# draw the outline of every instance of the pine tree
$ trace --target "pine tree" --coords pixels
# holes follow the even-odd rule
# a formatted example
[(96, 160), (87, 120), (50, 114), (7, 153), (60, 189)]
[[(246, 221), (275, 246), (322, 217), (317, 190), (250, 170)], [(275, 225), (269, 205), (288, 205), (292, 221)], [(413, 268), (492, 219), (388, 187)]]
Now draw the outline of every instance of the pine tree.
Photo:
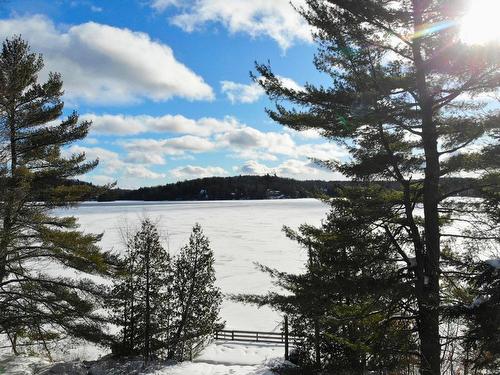
[(214, 257), (207, 238), (204, 234), (200, 225), (196, 223), (189, 238), (189, 244), (183, 247), (174, 261), (174, 275), (172, 293), (174, 314), (172, 337), (169, 358), (175, 358), (181, 360), (192, 357), (201, 347), (205, 342), (207, 338), (221, 328), (221, 324), (219, 320), (219, 314), (222, 297), (221, 291), (215, 285)]
[[(93, 191), (91, 187), (85, 185), (65, 184), (68, 179), (92, 170), (98, 161), (86, 162), (84, 154), (73, 154), (66, 158), (61, 155), (61, 148), (85, 137), (91, 124), (87, 122), (78, 122), (78, 116), (75, 112), (58, 124), (53, 124), (61, 117), (63, 109), (61, 75), (52, 72), (45, 83), (38, 83), (38, 74), (43, 66), (43, 57), (30, 52), (29, 45), (18, 36), (4, 41), (0, 57), (0, 253), (0, 333), (8, 333), (15, 351), (15, 342), (24, 338), (43, 343), (61, 334), (67, 334), (105, 343), (109, 337), (103, 336), (102, 323), (106, 320), (96, 311), (105, 295), (103, 287), (83, 277), (90, 275), (107, 277), (113, 269), (114, 259), (110, 254), (102, 251), (97, 245), (101, 235), (86, 234), (79, 231), (75, 217), (56, 217), (50, 212), (55, 208), (72, 207)], [(78, 274), (75, 278), (60, 276), (68, 272)]]
[(411, 286), (411, 278), (405, 265), (399, 267), (389, 260), (396, 258), (397, 254), (383, 233), (378, 233), (368, 220), (358, 215), (359, 205), (367, 205), (363, 198), (368, 192), (364, 189), (352, 189), (351, 194), (361, 194), (357, 200), (336, 200), (331, 205), (331, 211), (320, 227), (302, 225), (298, 232), (286, 227), (285, 231), (288, 237), (296, 241), (306, 249), (308, 258), (304, 273), (296, 275), (261, 266), (262, 270), (272, 277), (276, 285), (284, 289), (287, 293), (273, 292), (264, 296), (254, 295), (242, 295), (235, 298), (240, 301), (272, 306), (288, 316), (292, 335), (300, 339), (295, 346), (295, 358), (302, 367), (310, 371), (322, 369), (334, 374), (363, 374), (369, 371), (387, 371), (401, 373), (412, 360), (412, 353), (415, 349), (415, 339), (410, 323), (396, 319), (408, 312), (401, 306), (412, 302), (406, 295)]
[[(306, 84), (304, 90), (295, 90), (286, 86), (268, 65), (257, 65), (256, 79), (277, 106), (267, 111), (273, 120), (296, 130), (315, 129), (330, 140), (339, 142), (349, 149), (351, 158), (345, 162), (324, 162), (330, 167), (355, 180), (369, 182), (378, 179), (395, 181), (399, 186), (399, 193), (388, 195), (382, 190), (377, 195), (367, 192), (369, 198), (355, 215), (368, 216), (372, 224), (385, 234), (398, 255), (394, 262), (405, 264), (411, 269), (413, 285), (405, 298), (412, 300), (411, 310), (416, 312), (415, 324), (418, 334), (421, 372), (426, 375), (441, 374), (440, 319), (448, 303), (457, 303), (456, 299), (442, 298), (444, 291), (469, 279), (455, 270), (467, 260), (478, 262), (477, 249), (485, 248), (478, 241), (488, 242), (492, 246), (498, 246), (499, 226), (484, 225), (484, 214), (498, 211), (498, 200), (452, 202), (448, 198), (467, 189), (499, 189), (498, 137), (500, 114), (498, 110), (476, 99), (478, 94), (496, 93), (500, 85), (500, 47), (496, 44), (470, 46), (462, 42), (456, 27), (466, 10), (466, 2), (435, 0), (306, 0), (307, 5), (300, 12), (313, 28), (319, 49), (314, 62), (317, 69), (327, 75), (330, 87)], [(464, 172), (478, 176), (465, 186), (444, 189), (441, 180)], [(471, 224), (459, 234), (445, 228), (456, 222)], [(341, 198), (349, 200), (359, 199), (359, 195), (346, 191)], [(465, 247), (469, 256), (459, 253)]]
[(170, 306), (172, 278), (171, 261), (170, 256), (161, 244), (157, 228), (149, 219), (144, 219), (141, 223), (141, 228), (127, 239), (127, 253), (123, 263), (123, 272), (117, 280), (113, 289), (116, 323), (122, 327), (122, 339), (119, 347), (115, 347), (115, 353), (123, 355), (143, 355), (145, 363), (154, 358), (161, 357), (164, 352), (168, 351), (169, 327), (171, 316)]

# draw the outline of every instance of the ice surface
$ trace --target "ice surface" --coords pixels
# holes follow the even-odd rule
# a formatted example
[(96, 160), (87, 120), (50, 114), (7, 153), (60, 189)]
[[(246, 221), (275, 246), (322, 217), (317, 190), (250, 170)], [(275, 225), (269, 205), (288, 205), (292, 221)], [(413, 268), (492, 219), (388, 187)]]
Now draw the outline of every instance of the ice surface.
[[(325, 217), (328, 207), (322, 202), (312, 199), (292, 200), (203, 201), (191, 202), (114, 202), (100, 203), (88, 202), (75, 209), (55, 211), (60, 215), (72, 215), (78, 217), (83, 231), (96, 233), (105, 232), (101, 245), (106, 250), (113, 249), (118, 252), (124, 251), (119, 230), (126, 227), (136, 228), (141, 218), (146, 216), (157, 222), (161, 232), (170, 251), (174, 254), (187, 241), (193, 225), (197, 222), (201, 224), (205, 233), (210, 239), (216, 260), (215, 264), (217, 283), (224, 293), (264, 293), (273, 288), (270, 279), (255, 268), (255, 261), (288, 272), (296, 272), (302, 270), (306, 253), (295, 242), (288, 239), (281, 230), (284, 225), (295, 228), (304, 223), (317, 225)], [(244, 305), (225, 300), (221, 314), (228, 329), (271, 331), (280, 329), (282, 318), (279, 314), (265, 307), (259, 309), (254, 306)]]
[[(193, 225), (197, 222), (201, 224), (205, 233), (209, 238), (214, 252), (217, 283), (224, 293), (265, 293), (273, 287), (269, 278), (254, 267), (256, 262), (288, 272), (300, 272), (306, 259), (306, 252), (282, 233), (283, 224), (295, 228), (304, 223), (319, 225), (328, 208), (321, 202), (311, 199), (295, 200), (180, 202), (130, 202), (84, 203), (78, 208), (56, 211), (56, 215), (77, 216), (83, 232), (104, 233), (101, 245), (105, 250), (123, 251), (120, 230), (126, 228), (136, 229), (142, 217), (148, 217), (157, 222), (164, 239), (164, 245), (174, 254), (188, 239)], [(272, 375), (268, 363), (274, 358), (283, 358), (284, 349), (281, 345), (263, 344), (239, 344), (227, 342), (216, 342), (207, 347), (195, 363), (187, 362), (174, 366), (168, 366), (155, 373), (159, 375)], [(228, 329), (271, 331), (280, 330), (282, 318), (278, 313), (269, 309), (235, 303), (226, 300), (223, 304), (221, 315)], [(14, 358), (7, 349), (0, 351), (0, 368), (11, 374), (32, 374), (36, 368), (42, 368), (48, 365), (47, 361), (39, 357), (19, 356)], [(55, 360), (91, 360), (108, 353), (105, 349), (75, 342), (61, 351), (54, 351)], [(51, 265), (39, 265), (46, 271), (48, 266), (56, 272), (63, 273), (55, 264)]]

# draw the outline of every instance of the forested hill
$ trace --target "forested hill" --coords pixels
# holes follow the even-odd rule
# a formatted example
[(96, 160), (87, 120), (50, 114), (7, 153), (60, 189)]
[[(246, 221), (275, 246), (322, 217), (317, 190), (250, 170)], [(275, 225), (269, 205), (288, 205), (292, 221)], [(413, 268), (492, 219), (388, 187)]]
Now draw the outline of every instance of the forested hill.
[[(165, 200), (216, 200), (301, 198), (316, 197), (321, 195), (336, 196), (339, 188), (347, 186), (353, 186), (357, 183), (350, 181), (324, 181), (316, 180), (302, 181), (269, 175), (259, 176), (211, 177), (184, 181), (160, 186), (139, 188), (135, 190), (121, 189), (112, 189), (96, 198), (100, 201), (127, 200), (160, 201)], [(443, 180), (446, 191), (454, 190), (469, 183), (470, 180), (456, 178)], [(379, 182), (389, 188), (398, 189), (398, 185), (393, 182)], [(475, 191), (464, 191), (462, 195), (475, 196)]]

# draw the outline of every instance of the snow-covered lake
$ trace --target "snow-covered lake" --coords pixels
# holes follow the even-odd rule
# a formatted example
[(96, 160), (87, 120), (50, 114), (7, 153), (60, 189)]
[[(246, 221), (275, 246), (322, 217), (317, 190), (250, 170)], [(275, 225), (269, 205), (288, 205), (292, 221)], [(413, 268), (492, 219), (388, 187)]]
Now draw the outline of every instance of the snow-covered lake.
[[(123, 249), (120, 233), (121, 228), (136, 228), (141, 218), (146, 216), (157, 222), (164, 239), (164, 245), (174, 254), (188, 239), (192, 227), (196, 222), (200, 223), (211, 242), (216, 261), (217, 283), (224, 293), (265, 293), (273, 286), (267, 275), (256, 270), (255, 262), (290, 272), (300, 271), (305, 261), (305, 251), (286, 237), (282, 231), (283, 224), (295, 228), (304, 223), (318, 225), (325, 216), (328, 207), (321, 202), (313, 199), (293, 200), (225, 201), (179, 202), (128, 202), (86, 203), (75, 209), (57, 211), (61, 215), (72, 215), (78, 217), (83, 231), (96, 233), (105, 232), (101, 245), (105, 249), (112, 249), (118, 252)], [(225, 301), (223, 305), (221, 315), (228, 329), (257, 330), (279, 330), (282, 318), (275, 312), (267, 308), (262, 308)]]

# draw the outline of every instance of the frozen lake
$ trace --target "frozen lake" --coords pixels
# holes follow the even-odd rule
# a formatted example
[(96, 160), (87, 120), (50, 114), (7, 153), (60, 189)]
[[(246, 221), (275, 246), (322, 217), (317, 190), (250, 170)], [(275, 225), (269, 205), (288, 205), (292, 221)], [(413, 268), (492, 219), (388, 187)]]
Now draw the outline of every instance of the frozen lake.
[[(84, 231), (96, 233), (105, 232), (101, 245), (105, 249), (112, 249), (118, 252), (124, 249), (120, 237), (120, 229), (128, 227), (135, 229), (142, 217), (148, 217), (157, 222), (163, 237), (164, 246), (173, 254), (187, 241), (193, 225), (198, 221), (210, 240), (216, 261), (217, 283), (224, 293), (264, 293), (272, 287), (270, 279), (254, 267), (256, 262), (288, 272), (300, 271), (306, 258), (305, 251), (294, 242), (285, 237), (281, 229), (285, 225), (296, 228), (303, 223), (319, 225), (329, 208), (321, 202), (313, 199), (293, 200), (227, 201), (171, 202), (126, 202), (86, 203), (75, 209), (58, 211), (58, 214), (77, 216)], [(225, 301), (223, 305), (221, 315), (228, 329), (265, 330), (278, 330), (282, 319), (279, 314), (267, 308), (262, 308)]]

